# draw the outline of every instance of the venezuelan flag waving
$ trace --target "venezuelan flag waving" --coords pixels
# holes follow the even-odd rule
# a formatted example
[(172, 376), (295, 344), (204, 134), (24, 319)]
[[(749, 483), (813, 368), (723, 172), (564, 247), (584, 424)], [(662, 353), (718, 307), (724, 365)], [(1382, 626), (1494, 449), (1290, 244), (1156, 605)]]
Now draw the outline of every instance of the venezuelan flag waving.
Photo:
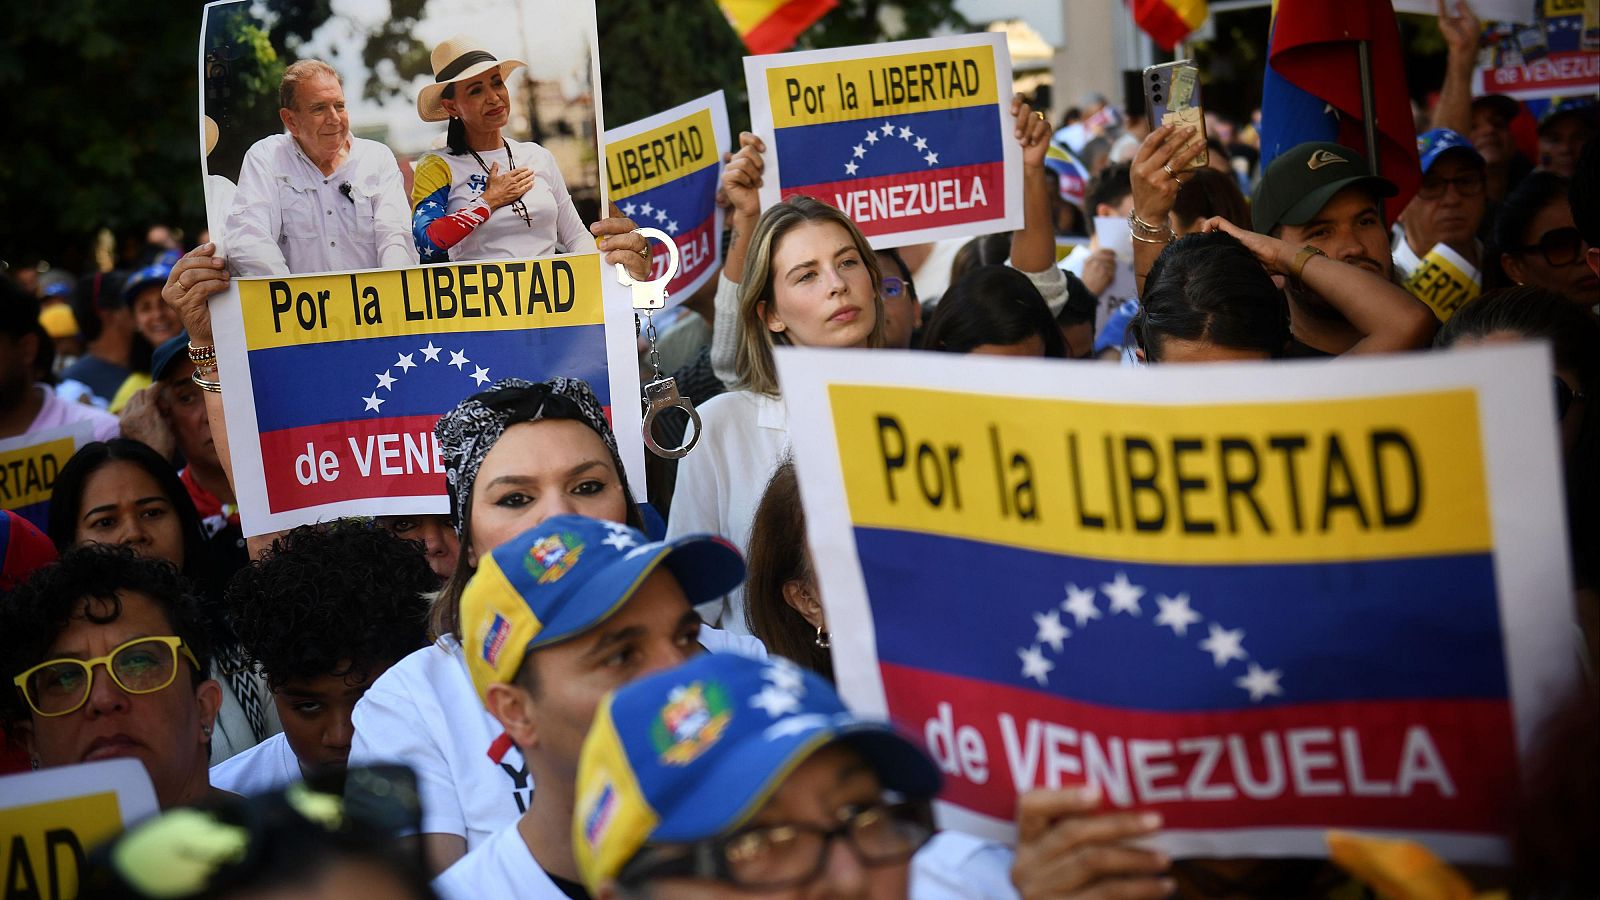
[(1333, 5), (1322, 0), (1279, 0), (1275, 2), (1262, 108), (1262, 167), (1280, 153), (1307, 141), (1335, 141), (1366, 154), (1359, 46), (1367, 42), (1378, 138), (1379, 173), (1397, 185), (1399, 193), (1387, 202), (1391, 221), (1410, 200), (1422, 179), (1398, 29), (1391, 0), (1352, 0)]
[(1201, 26), (1209, 15), (1207, 0), (1131, 0), (1134, 22), (1163, 48), (1170, 51), (1183, 39)]
[(799, 35), (837, 5), (837, 0), (718, 0), (719, 5), (752, 54), (763, 54), (780, 52), (791, 49)]

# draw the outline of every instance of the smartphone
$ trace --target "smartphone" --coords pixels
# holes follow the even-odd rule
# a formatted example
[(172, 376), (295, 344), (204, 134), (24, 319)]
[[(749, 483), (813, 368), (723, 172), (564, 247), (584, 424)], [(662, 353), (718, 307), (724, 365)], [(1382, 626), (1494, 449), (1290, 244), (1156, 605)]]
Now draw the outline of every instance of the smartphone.
[[(1146, 115), (1152, 129), (1165, 125), (1193, 126), (1201, 138), (1205, 139), (1205, 127), (1201, 102), (1200, 72), (1193, 60), (1180, 60), (1148, 67), (1143, 70), (1143, 84), (1146, 101)], [(1208, 151), (1204, 149), (1189, 164), (1189, 168), (1202, 168), (1208, 165)]]

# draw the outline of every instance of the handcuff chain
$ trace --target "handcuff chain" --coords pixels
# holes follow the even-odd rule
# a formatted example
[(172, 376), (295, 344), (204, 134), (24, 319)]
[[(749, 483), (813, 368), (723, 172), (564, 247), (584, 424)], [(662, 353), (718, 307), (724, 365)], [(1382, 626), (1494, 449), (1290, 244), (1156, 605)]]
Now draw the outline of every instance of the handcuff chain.
[(646, 309), (645, 313), (646, 325), (645, 335), (649, 349), (649, 359), (654, 372), (654, 379), (659, 380), (662, 374), (660, 364), (659, 352), (657, 343), (658, 333), (653, 321), (653, 310)]

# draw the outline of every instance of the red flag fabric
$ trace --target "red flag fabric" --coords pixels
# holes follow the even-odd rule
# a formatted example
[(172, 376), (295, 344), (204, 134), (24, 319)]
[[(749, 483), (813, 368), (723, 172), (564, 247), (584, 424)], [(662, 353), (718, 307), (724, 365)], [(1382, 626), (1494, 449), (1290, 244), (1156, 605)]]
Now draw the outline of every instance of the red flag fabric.
[(1207, 0), (1131, 0), (1134, 22), (1159, 45), (1170, 52), (1176, 44), (1202, 25), (1209, 13)]
[(753, 55), (782, 52), (792, 48), (799, 35), (837, 5), (837, 0), (718, 0), (719, 6)]
[(1415, 194), (1422, 177), (1398, 28), (1391, 0), (1281, 0), (1277, 5), (1269, 64), (1282, 78), (1331, 105), (1340, 115), (1338, 142), (1366, 154), (1358, 48), (1359, 42), (1368, 41), (1378, 137), (1379, 172), (1398, 186), (1400, 192), (1388, 201), (1387, 212), (1391, 222)]

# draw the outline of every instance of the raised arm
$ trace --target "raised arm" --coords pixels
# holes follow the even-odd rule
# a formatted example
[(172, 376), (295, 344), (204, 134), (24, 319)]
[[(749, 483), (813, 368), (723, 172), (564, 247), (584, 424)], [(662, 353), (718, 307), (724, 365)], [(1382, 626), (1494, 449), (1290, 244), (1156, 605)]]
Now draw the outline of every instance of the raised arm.
[(720, 199), (725, 199), (729, 207), (728, 218), (730, 236), (723, 269), (714, 299), (711, 362), (714, 374), (726, 385), (732, 386), (737, 380), (735, 365), (739, 337), (737, 287), (741, 280), (751, 236), (760, 217), (759, 191), (762, 185), (764, 143), (759, 136), (746, 131), (740, 135), (740, 149), (726, 159), (721, 181)]
[(1042, 272), (1055, 267), (1055, 241), (1052, 191), (1044, 165), (1051, 134), (1050, 123), (1040, 114), (1036, 114), (1019, 93), (1012, 99), (1011, 112), (1014, 118), (1014, 136), (1022, 149), (1024, 196), (1024, 227), (1013, 234), (1011, 249), (1011, 265), (1024, 273)]
[[(1136, 287), (1142, 292), (1144, 279), (1157, 258), (1174, 236), (1171, 229), (1170, 215), (1183, 182), (1189, 178), (1187, 166), (1205, 147), (1204, 140), (1196, 140), (1197, 132), (1192, 126), (1176, 127), (1164, 125), (1150, 132), (1141, 144), (1130, 166), (1130, 174), (1136, 221), (1129, 226), (1134, 236), (1133, 246)], [(1156, 231), (1145, 229), (1140, 223), (1154, 227)]]
[[(1447, 128), (1464, 135), (1469, 134), (1471, 127), (1471, 79), (1476, 63), (1482, 26), (1466, 0), (1438, 0), (1438, 25), (1447, 45), (1447, 60), (1445, 77), (1432, 118), (1432, 127)], [(1457, 12), (1451, 15), (1446, 8), (1453, 2)]]
[(1317, 254), (1303, 254), (1301, 248), (1281, 240), (1241, 229), (1221, 217), (1215, 217), (1202, 222), (1201, 231), (1223, 231), (1239, 239), (1271, 273), (1299, 283), (1322, 298), (1341, 314), (1363, 337), (1346, 353), (1359, 354), (1398, 352), (1428, 346), (1437, 327), (1437, 321), (1430, 309), (1407, 291), (1376, 273)]

